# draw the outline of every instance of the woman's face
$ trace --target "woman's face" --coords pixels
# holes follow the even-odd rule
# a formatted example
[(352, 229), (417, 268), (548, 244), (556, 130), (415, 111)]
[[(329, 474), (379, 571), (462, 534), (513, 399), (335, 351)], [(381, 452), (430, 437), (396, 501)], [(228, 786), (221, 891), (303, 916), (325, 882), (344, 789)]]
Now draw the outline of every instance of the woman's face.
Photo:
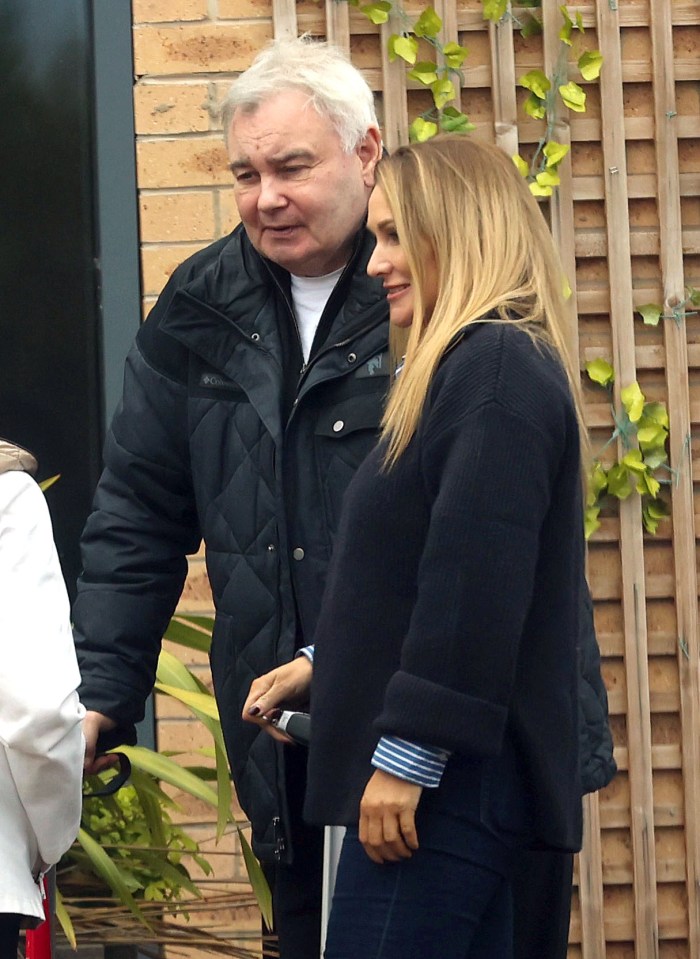
[[(370, 276), (382, 278), (390, 313), (390, 322), (397, 327), (404, 328), (409, 327), (413, 321), (414, 301), (413, 278), (395, 226), (394, 218), (383, 191), (380, 187), (375, 187), (369, 201), (367, 226), (376, 238), (376, 246), (367, 267), (367, 271)], [(432, 263), (427, 272), (429, 279), (424, 292), (426, 310), (429, 316), (433, 309), (437, 298), (437, 272)]]

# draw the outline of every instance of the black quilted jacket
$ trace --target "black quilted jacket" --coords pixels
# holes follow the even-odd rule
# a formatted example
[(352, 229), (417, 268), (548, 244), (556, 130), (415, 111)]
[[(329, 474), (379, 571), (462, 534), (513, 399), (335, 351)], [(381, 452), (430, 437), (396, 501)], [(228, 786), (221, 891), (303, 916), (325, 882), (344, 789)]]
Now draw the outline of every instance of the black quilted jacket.
[(293, 657), (296, 648), (313, 634), (342, 495), (356, 468), (374, 443), (388, 384), (387, 311), (380, 282), (368, 278), (364, 269), (372, 248), (368, 233), (359, 236), (355, 256), (320, 321), (329, 335), (302, 371), (286, 275), (259, 257), (240, 229), (190, 259), (176, 271), (138, 335), (126, 366), (123, 400), (107, 438), (104, 470), (83, 538), (83, 573), (74, 612), (84, 704), (119, 721), (121, 742), (130, 739), (153, 683), (161, 636), (176, 605), (187, 571), (186, 554), (196, 551), (202, 537), (217, 614), (210, 663), (238, 799), (252, 822), (255, 851), (262, 859), (290, 859), (284, 791), (284, 750), (239, 716), (252, 679)]

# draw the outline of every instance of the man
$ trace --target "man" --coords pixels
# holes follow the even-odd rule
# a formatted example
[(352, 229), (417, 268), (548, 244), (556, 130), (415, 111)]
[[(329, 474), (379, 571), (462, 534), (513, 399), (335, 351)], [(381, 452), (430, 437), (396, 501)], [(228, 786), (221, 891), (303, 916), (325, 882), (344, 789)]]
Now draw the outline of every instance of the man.
[(301, 806), (305, 777), (303, 750), (287, 750), (238, 718), (252, 679), (291, 658), (312, 636), (343, 492), (355, 469), (373, 445), (388, 385), (387, 312), (381, 283), (367, 277), (365, 267), (373, 246), (363, 224), (382, 146), (370, 91), (362, 77), (337, 50), (302, 39), (273, 43), (235, 83), (223, 107), (224, 128), (242, 226), (190, 259), (176, 270), (139, 333), (126, 365), (124, 397), (107, 438), (104, 470), (82, 541), (84, 569), (74, 610), (86, 719), (87, 771), (96, 771), (95, 752), (98, 735), (131, 741), (153, 683), (161, 637), (179, 597), (186, 573), (186, 554), (196, 551), (203, 537), (217, 614), (211, 653), (212, 675), (237, 794), (252, 824), (254, 850), (268, 867), (282, 959), (316, 959), (319, 947), (322, 835), (301, 822)]

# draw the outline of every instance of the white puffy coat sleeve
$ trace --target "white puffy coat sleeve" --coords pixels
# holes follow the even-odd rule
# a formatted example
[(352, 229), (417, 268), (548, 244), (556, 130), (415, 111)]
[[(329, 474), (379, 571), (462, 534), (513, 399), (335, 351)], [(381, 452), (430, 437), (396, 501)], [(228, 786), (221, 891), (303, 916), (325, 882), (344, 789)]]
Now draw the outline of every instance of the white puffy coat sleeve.
[(85, 711), (76, 692), (80, 680), (70, 624), (69, 603), (52, 536), (51, 523), (45, 499), (37, 484), (24, 472), (11, 472), (0, 475), (0, 742), (19, 803), (14, 812), (27, 821), (15, 823), (20, 833), (26, 825), (34, 835), (39, 857), (47, 864), (56, 863), (76, 837), (80, 821), (82, 772), (84, 745), (81, 722)]

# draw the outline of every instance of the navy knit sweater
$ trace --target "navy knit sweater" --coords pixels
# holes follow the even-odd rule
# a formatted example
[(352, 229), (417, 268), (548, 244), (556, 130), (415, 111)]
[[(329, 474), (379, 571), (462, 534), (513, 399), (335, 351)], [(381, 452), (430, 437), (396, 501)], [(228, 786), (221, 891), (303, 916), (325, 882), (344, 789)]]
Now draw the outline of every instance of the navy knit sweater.
[[(577, 644), (584, 562), (578, 428), (573, 403), (560, 362), (513, 324), (486, 323), (470, 326), (437, 369), (415, 437), (390, 471), (382, 468), (383, 449), (380, 445), (361, 466), (347, 490), (317, 631), (311, 705), (313, 729), (305, 814), (312, 823), (355, 824), (364, 787), (373, 770), (370, 761), (379, 736), (389, 734), (453, 751), (439, 789), (459, 804), (465, 769), (477, 769), (480, 811), (485, 823), (518, 835), (529, 844), (576, 850), (581, 842), (581, 792), (578, 768)], [(499, 783), (518, 798), (518, 810), (500, 800)]]

